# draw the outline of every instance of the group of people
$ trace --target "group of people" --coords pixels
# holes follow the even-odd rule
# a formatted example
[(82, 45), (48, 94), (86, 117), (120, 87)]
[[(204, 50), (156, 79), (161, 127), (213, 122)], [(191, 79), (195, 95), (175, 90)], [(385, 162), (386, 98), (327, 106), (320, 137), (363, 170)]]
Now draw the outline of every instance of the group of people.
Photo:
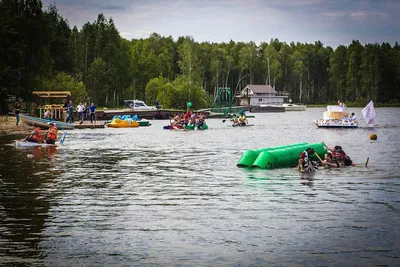
[[(96, 107), (93, 102), (89, 107), (86, 102), (84, 103), (80, 102), (76, 109), (80, 123), (83, 123), (84, 120), (89, 120), (89, 116), (90, 118), (91, 123), (95, 122), (95, 115)], [(74, 105), (71, 99), (69, 102), (65, 102), (64, 104), (64, 108), (67, 112), (68, 116), (67, 117), (66, 122), (74, 123)]]
[(245, 126), (249, 123), (248, 122), (247, 118), (244, 112), (241, 112), (239, 116), (239, 117), (235, 114), (232, 115), (231, 121), (233, 122), (233, 126)]
[(310, 148), (302, 152), (298, 160), (298, 168), (300, 172), (312, 172), (317, 169), (319, 165), (328, 168), (339, 168), (343, 166), (350, 166), (355, 165), (350, 158), (343, 150), (341, 146), (336, 146), (332, 148), (327, 147), (327, 152), (325, 155), (323, 160), (316, 156), (320, 159), (320, 163), (309, 158), (315, 153), (314, 149)]
[(198, 128), (199, 129), (201, 129), (205, 123), (206, 119), (205, 115), (201, 113), (197, 113), (197, 114), (189, 110), (187, 113), (175, 113), (173, 122), (171, 124), (172, 127), (179, 128), (192, 125)]
[(34, 124), (34, 128), (30, 135), (20, 141), (34, 142), (37, 143), (51, 144), (55, 144), (55, 142), (57, 138), (58, 133), (58, 129), (56, 125), (56, 122), (50, 121), (52, 122), (48, 122), (49, 128), (49, 129), (45, 137), (44, 138), (40, 128), (40, 127)]

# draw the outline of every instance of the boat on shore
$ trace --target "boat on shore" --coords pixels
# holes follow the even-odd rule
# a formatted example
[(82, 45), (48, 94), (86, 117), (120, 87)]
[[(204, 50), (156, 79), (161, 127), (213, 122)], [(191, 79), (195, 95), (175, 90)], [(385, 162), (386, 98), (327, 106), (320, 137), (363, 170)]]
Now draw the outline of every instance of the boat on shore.
[(285, 109), (285, 111), (306, 111), (306, 105), (298, 104), (285, 103), (282, 105)]
[(57, 128), (61, 130), (73, 130), (75, 126), (75, 124), (52, 120), (44, 119), (27, 115), (25, 114), (20, 114), (20, 117), (23, 123), (33, 126), (31, 125), (36, 124), (34, 125), (38, 126), (41, 128), (48, 129), (49, 127), (48, 122), (52, 122), (56, 123)]
[(285, 112), (285, 107), (284, 107), (280, 105), (266, 105), (260, 104), (262, 105), (255, 106), (251, 106), (250, 108), (250, 112), (255, 113), (261, 113), (278, 112)]
[(340, 106), (327, 106), (327, 111), (323, 112), (323, 117), (324, 118), (315, 120), (314, 123), (318, 128), (358, 128), (358, 122), (357, 120), (353, 120), (349, 118), (349, 113), (345, 112), (345, 108)]

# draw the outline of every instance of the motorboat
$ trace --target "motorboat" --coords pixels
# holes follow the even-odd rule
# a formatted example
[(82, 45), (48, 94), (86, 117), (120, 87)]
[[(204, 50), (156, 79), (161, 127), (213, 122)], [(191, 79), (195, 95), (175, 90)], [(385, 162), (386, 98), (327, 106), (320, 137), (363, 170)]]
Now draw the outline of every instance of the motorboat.
[(327, 106), (327, 110), (323, 113), (323, 118), (321, 119), (315, 120), (314, 123), (317, 127), (322, 128), (357, 128), (358, 126), (358, 122), (357, 120), (353, 120), (349, 117), (349, 113), (345, 112), (345, 107), (339, 106)]
[(306, 105), (298, 104), (285, 103), (282, 105), (285, 109), (285, 111), (306, 111)]

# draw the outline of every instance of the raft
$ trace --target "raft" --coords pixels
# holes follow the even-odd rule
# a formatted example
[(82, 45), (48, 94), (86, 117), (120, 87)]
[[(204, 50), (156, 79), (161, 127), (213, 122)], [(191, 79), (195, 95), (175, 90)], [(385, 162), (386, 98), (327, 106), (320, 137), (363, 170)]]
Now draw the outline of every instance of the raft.
[[(315, 143), (309, 144), (306, 142), (302, 142), (293, 144), (259, 149), (257, 150), (248, 150), (243, 153), (237, 164), (237, 167), (251, 168), (270, 169), (280, 168), (293, 167), (297, 166), (300, 153), (304, 151), (308, 148), (313, 148), (318, 155), (323, 158), (327, 151), (327, 150), (323, 143)], [(309, 156), (310, 160), (319, 161), (316, 155)]]
[(204, 123), (202, 127), (198, 127), (194, 125), (188, 125), (184, 126), (178, 125), (174, 126), (170, 125), (163, 126), (163, 129), (168, 130), (204, 130), (208, 129), (208, 128), (207, 124)]

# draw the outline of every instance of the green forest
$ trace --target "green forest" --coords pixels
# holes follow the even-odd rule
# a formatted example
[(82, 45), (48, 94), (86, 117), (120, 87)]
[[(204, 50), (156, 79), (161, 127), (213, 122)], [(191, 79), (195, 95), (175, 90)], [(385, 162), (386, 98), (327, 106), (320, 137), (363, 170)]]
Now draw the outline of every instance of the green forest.
[[(96, 21), (85, 23), (80, 30), (75, 26), (71, 28), (67, 20), (60, 15), (56, 6), (52, 5), (45, 10), (41, 1), (35, 0), (2, 0), (0, 4), (0, 90), (1, 108), (4, 113), (5, 101), (8, 95), (16, 95), (23, 99), (29, 99), (32, 91), (71, 91), (74, 102), (94, 102), (97, 106), (114, 107), (123, 105), (125, 99), (141, 99), (152, 105), (157, 97), (164, 108), (185, 108), (187, 101), (191, 101), (195, 109), (213, 106), (217, 87), (230, 87), (235, 96), (248, 84), (271, 84), (278, 92), (288, 94), (294, 103), (317, 104), (334, 103), (339, 99), (347, 103), (363, 106), (371, 100), (384, 105), (398, 105), (400, 101), (400, 45), (396, 42), (393, 46), (388, 43), (361, 44), (357, 39), (348, 45), (341, 45), (334, 49), (317, 41), (313, 44), (294, 42), (288, 43), (273, 39), (257, 45), (253, 42), (236, 42), (232, 40), (226, 43), (196, 42), (191, 36), (181, 36), (177, 40), (154, 33), (147, 38), (127, 40), (121, 37), (112, 19), (99, 14)], [(270, 78), (268, 80), (268, 60)]]

